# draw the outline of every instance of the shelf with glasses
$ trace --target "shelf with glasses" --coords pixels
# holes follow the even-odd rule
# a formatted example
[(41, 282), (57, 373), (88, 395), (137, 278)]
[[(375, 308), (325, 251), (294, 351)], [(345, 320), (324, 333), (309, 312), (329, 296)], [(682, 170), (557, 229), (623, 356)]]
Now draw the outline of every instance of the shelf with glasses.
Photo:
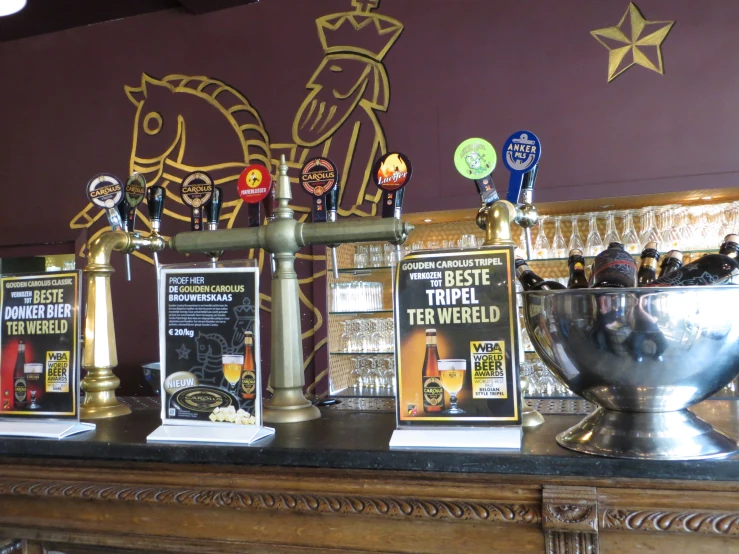
[(374, 388), (365, 388), (367, 387), (360, 388), (351, 386), (339, 391), (337, 391), (331, 394), (331, 398), (394, 398), (394, 393), (392, 389), (386, 387)]
[(385, 266), (359, 267), (355, 267), (339, 268), (338, 271), (339, 274), (364, 275), (369, 275), (375, 272), (386, 272), (392, 269), (393, 266), (389, 266), (383, 265)]
[(330, 352), (330, 355), (334, 356), (353, 356), (362, 355), (371, 356), (371, 355), (378, 356), (389, 355), (393, 355), (396, 353), (393, 351), (381, 351), (383, 352), (375, 351), (363, 351), (359, 352)]
[[(533, 258), (526, 261), (530, 264), (532, 263), (561, 262), (567, 262), (569, 257), (558, 257), (556, 258)], [(681, 251), (684, 256), (690, 256), (714, 253), (718, 251), (718, 247), (713, 250), (709, 249)], [(584, 256), (586, 262), (592, 262), (595, 256)], [(636, 259), (641, 258), (640, 253), (635, 253), (631, 255)], [(667, 250), (661, 253), (666, 254)]]
[(392, 314), (394, 310), (390, 309), (383, 309), (381, 310), (357, 311), (330, 311), (328, 315), (355, 315), (376, 314)]

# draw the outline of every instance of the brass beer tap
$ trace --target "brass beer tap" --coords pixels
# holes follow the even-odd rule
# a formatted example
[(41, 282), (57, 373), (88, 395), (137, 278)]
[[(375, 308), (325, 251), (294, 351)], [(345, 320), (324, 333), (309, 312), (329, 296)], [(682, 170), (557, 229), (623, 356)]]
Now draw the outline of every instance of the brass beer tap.
[(165, 239), (158, 233), (164, 197), (164, 188), (155, 186), (149, 188), (149, 208), (153, 231), (146, 237), (132, 231), (112, 230), (104, 232), (90, 243), (87, 264), (84, 270), (86, 281), (84, 340), (82, 367), (88, 372), (80, 384), (86, 395), (81, 406), (81, 419), (99, 419), (124, 415), (131, 412), (130, 408), (116, 399), (115, 390), (120, 384), (119, 378), (114, 375), (113, 370), (118, 365), (110, 284), (110, 277), (114, 270), (111, 264), (111, 257), (113, 250), (128, 254), (138, 249), (147, 249), (156, 253), (166, 246)]
[(403, 243), (414, 226), (396, 219), (355, 219), (326, 223), (297, 222), (289, 203), (292, 197), (287, 165), (283, 156), (280, 163), (275, 196), (277, 203), (273, 218), (266, 225), (254, 228), (226, 229), (206, 233), (194, 232), (179, 233), (168, 242), (172, 249), (182, 253), (207, 253), (216, 250), (244, 250), (252, 248), (261, 248), (274, 255), (276, 266), (272, 279), (271, 359), (272, 365), (271, 382), (275, 394), (265, 403), (263, 415), (265, 422), (276, 423), (300, 422), (320, 418), (320, 412), (303, 394), (304, 377), (302, 340), (299, 319), (300, 311), (297, 274), (294, 267), (295, 255), (302, 246), (383, 241)]

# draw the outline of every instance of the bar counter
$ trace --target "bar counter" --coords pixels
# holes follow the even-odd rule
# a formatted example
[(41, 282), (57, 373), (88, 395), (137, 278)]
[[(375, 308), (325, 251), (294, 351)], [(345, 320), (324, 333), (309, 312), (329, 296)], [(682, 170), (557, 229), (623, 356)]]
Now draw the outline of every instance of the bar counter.
[[(97, 431), (60, 441), (4, 438), (0, 463), (0, 535), (11, 542), (20, 539), (26, 552), (44, 552), (44, 548), (69, 554), (81, 552), (461, 552), (631, 553), (636, 552), (739, 552), (739, 455), (717, 460), (668, 462), (608, 459), (573, 453), (556, 445), (555, 434), (580, 421), (581, 415), (547, 416), (545, 425), (526, 432), (522, 451), (389, 451), (388, 442), (395, 425), (393, 413), (324, 409), (321, 420), (277, 427), (276, 436), (251, 447), (146, 444), (146, 436), (159, 425), (159, 412), (153, 403), (128, 398), (134, 409), (130, 416), (97, 421)], [(739, 428), (739, 402), (722, 400), (700, 403), (693, 411), (735, 439)]]

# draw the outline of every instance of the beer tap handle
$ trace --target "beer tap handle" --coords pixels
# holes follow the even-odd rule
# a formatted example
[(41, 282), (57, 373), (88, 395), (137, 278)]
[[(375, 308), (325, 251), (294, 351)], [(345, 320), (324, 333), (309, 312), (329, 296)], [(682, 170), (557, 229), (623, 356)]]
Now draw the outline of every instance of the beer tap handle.
[[(161, 227), (161, 221), (166, 193), (165, 189), (160, 186), (150, 186), (146, 192), (149, 215), (151, 223), (152, 234), (159, 235)], [(157, 272), (159, 267), (158, 253), (154, 251), (153, 255)]]
[[(535, 177), (535, 170), (541, 155), (541, 145), (537, 136), (529, 131), (518, 131), (509, 136), (503, 147), (503, 161), (506, 167), (510, 171), (509, 186), (506, 199), (514, 205), (518, 204), (521, 193), (526, 187), (527, 175), (534, 171), (534, 174), (528, 177), (530, 184), (529, 189), (534, 188), (531, 179)], [(524, 203), (530, 204), (531, 202), (524, 199)]]
[[(339, 189), (338, 183), (326, 196), (327, 222), (336, 222), (337, 218), (338, 197)], [(339, 277), (338, 266), (337, 247), (334, 245), (328, 245), (330, 251), (332, 262), (332, 267), (333, 277), (338, 280)]]
[(531, 168), (531, 170), (524, 174), (521, 192), (521, 200), (523, 204), (533, 204), (533, 194), (535, 182), (538, 170), (538, 163)]
[(475, 184), (483, 206), (489, 206), (500, 199), (492, 179), (492, 173), (482, 178), (474, 180)]
[[(122, 226), (122, 230), (129, 233), (129, 213), (131, 208), (125, 197), (124, 197), (118, 206), (119, 213), (121, 218)], [(132, 280), (131, 267), (130, 254), (126, 253), (125, 258), (126, 279), (130, 282)]]
[(218, 225), (223, 202), (223, 192), (221, 188), (216, 186), (214, 188), (212, 197), (210, 203), (206, 205), (204, 210), (209, 230), (213, 231), (218, 229)]
[[(383, 191), (381, 212), (382, 218), (394, 218), (400, 220), (402, 213), (402, 205), (404, 197), (405, 187), (410, 180), (412, 173), (412, 166), (408, 156), (398, 152), (388, 152), (382, 156), (374, 163), (372, 174), (376, 186)], [(400, 263), (401, 253), (400, 244), (396, 244), (396, 262)]]
[(91, 203), (105, 210), (110, 226), (112, 230), (123, 230), (123, 222), (119, 211), (118, 206), (124, 198), (124, 189), (122, 184), (115, 176), (108, 174), (99, 174), (94, 177), (88, 182), (86, 190), (88, 198)]

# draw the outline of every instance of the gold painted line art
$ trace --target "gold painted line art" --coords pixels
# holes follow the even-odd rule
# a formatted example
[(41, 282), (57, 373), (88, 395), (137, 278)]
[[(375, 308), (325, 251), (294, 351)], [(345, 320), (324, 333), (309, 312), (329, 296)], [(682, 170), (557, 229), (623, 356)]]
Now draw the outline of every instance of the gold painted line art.
[[(338, 216), (375, 216), (382, 192), (367, 193), (375, 158), (387, 152), (387, 140), (377, 115), (389, 110), (390, 84), (383, 60), (403, 32), (403, 26), (397, 19), (376, 12), (381, 0), (351, 0), (349, 10), (322, 16), (305, 24), (316, 25), (323, 56), (306, 85), (306, 95), (296, 112), (289, 130), (268, 133), (260, 113), (241, 91), (221, 80), (210, 77), (173, 74), (160, 78), (142, 72), (140, 85), (124, 87), (125, 95), (134, 107), (132, 147), (129, 155), (128, 171), (142, 173), (149, 185), (163, 185), (167, 196), (162, 224), (163, 231), (168, 232), (168, 221), (190, 221), (190, 210), (181, 200), (178, 188), (183, 178), (192, 171), (207, 171), (217, 184), (224, 185), (225, 199), (220, 218), (222, 228), (238, 227), (238, 219), (243, 203), (232, 184), (246, 166), (252, 163), (262, 163), (271, 171), (283, 153), (291, 170), (290, 183), (298, 184), (297, 172), (307, 159), (320, 155), (341, 162)], [(317, 271), (300, 280), (300, 302), (314, 314), (315, 325), (303, 332), (303, 338), (310, 338), (325, 324), (320, 313), (311, 301), (313, 281), (326, 278), (325, 270)], [(101, 210), (88, 203), (70, 221), (70, 228), (89, 228), (91, 241), (105, 230)], [(308, 197), (293, 187), (293, 209), (304, 222), (311, 211)], [(151, 228), (146, 209), (141, 204), (138, 215), (143, 226)], [(271, 297), (260, 293), (260, 308), (270, 312)], [(251, 250), (248, 257), (259, 256), (259, 267), (264, 268), (264, 252)], [(325, 261), (325, 256), (298, 254), (299, 259)], [(137, 251), (134, 256), (153, 264), (152, 258)], [(200, 131), (204, 120), (209, 122), (207, 134)], [(314, 346), (308, 360), (312, 360), (318, 346)], [(283, 140), (272, 142), (273, 134)], [(215, 141), (219, 148), (209, 147)]]

